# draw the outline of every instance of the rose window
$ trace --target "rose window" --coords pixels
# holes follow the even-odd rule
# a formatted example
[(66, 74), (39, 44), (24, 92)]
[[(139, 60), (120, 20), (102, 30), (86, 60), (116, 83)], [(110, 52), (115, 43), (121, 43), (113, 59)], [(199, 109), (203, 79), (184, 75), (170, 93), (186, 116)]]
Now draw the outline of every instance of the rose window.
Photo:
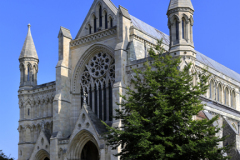
[(111, 64), (111, 59), (112, 59), (108, 54), (104, 53), (99, 53), (95, 55), (91, 60), (89, 65), (88, 66), (91, 74), (94, 78), (98, 78), (104, 76), (108, 70), (109, 68), (110, 62)]
[(103, 52), (99, 52), (93, 56), (85, 66), (85, 68), (82, 74), (81, 75), (81, 81), (80, 79), (81, 87), (81, 106), (83, 105), (83, 101), (84, 93), (86, 93), (87, 97), (86, 102), (93, 111), (98, 117), (100, 119), (108, 122), (113, 120), (112, 119), (113, 109), (112, 110), (113, 105), (112, 94), (113, 94), (112, 87), (115, 80), (115, 62), (112, 56), (109, 54)]

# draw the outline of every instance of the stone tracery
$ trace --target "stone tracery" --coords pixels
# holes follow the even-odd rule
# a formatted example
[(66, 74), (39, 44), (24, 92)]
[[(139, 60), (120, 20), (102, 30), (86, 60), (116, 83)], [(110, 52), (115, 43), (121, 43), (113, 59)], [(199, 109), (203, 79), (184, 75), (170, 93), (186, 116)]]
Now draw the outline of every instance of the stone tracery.
[[(112, 85), (115, 80), (115, 61), (111, 55), (103, 51), (99, 51), (99, 52), (93, 55), (85, 66), (85, 68), (80, 77), (81, 92), (82, 96), (84, 92), (88, 92), (88, 98), (87, 102), (90, 107), (100, 119), (104, 119), (106, 121), (111, 121), (112, 109)], [(83, 96), (81, 101), (82, 101), (81, 105), (83, 105)]]

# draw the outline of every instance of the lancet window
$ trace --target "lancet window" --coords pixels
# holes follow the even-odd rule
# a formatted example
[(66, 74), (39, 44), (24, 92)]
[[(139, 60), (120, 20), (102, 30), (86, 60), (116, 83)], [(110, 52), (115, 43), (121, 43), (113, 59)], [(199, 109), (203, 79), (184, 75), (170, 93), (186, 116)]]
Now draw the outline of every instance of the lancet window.
[(28, 66), (28, 70), (27, 81), (30, 81), (30, 66)]
[(177, 20), (175, 20), (175, 24), (176, 32), (176, 40), (179, 40), (179, 24)]
[(187, 38), (185, 36), (185, 32), (186, 26), (185, 28), (186, 22), (184, 18), (182, 20), (182, 39), (183, 39)]
[(95, 15), (93, 19), (94, 19), (94, 33), (97, 32), (97, 26), (96, 22), (97, 24), (97, 19)]
[[(113, 104), (112, 97), (112, 86), (115, 80), (115, 62), (112, 56), (107, 53), (101, 52), (96, 54), (95, 54), (86, 65), (84, 71), (81, 76), (81, 82), (80, 80), (81, 88), (81, 95), (83, 95), (85, 91), (86, 92), (88, 96), (86, 102), (97, 116), (100, 119), (106, 121), (112, 121), (112, 113), (113, 109), (112, 108)], [(81, 98), (82, 103), (81, 103), (83, 106), (83, 98)]]
[(89, 25), (88, 29), (89, 27), (89, 34), (93, 33), (92, 32), (91, 29), (92, 31), (92, 28), (90, 24)]
[(110, 28), (114, 27), (113, 26), (113, 20), (110, 16)]
[(100, 4), (99, 9), (99, 27), (102, 27), (102, 8)]
[(108, 23), (107, 12), (105, 12), (105, 29), (109, 28), (108, 27)]

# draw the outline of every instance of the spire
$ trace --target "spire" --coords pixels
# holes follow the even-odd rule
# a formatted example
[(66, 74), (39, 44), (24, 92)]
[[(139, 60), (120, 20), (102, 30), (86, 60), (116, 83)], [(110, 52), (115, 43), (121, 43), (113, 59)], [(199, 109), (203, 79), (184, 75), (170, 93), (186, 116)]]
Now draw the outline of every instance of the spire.
[(28, 25), (28, 32), (23, 46), (19, 59), (28, 57), (29, 58), (33, 58), (38, 59), (38, 57), (35, 46), (33, 40), (31, 33), (30, 27), (32, 26), (29, 23)]
[(194, 10), (191, 0), (171, 0), (169, 6), (168, 11), (169, 11), (176, 8), (191, 8), (189, 9)]

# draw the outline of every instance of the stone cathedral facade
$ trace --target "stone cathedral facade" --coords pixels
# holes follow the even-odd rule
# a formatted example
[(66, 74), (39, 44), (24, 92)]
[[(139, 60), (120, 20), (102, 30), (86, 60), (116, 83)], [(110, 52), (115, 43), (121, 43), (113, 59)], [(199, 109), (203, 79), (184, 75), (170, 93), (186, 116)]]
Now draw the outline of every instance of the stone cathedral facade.
[[(108, 124), (114, 126), (118, 126), (122, 123), (112, 118), (115, 113), (115, 109), (120, 108), (115, 102), (121, 102), (121, 98), (118, 93), (124, 94), (126, 86), (131, 85), (130, 81), (133, 76), (132, 68), (142, 68), (148, 56), (148, 49), (156, 45), (158, 39), (163, 39), (163, 48), (173, 56), (179, 56), (183, 59), (180, 68), (191, 62), (193, 63), (192, 72), (202, 72), (203, 68), (208, 67), (208, 72), (212, 75), (209, 81), (210, 86), (206, 95), (201, 96), (202, 103), (206, 104), (205, 109), (193, 118), (198, 119), (210, 119), (215, 115), (220, 115), (219, 119), (214, 125), (227, 126), (219, 132), (218, 136), (231, 135), (228, 139), (220, 144), (220, 146), (236, 142), (234, 147), (229, 154), (233, 156), (233, 159), (239, 159), (240, 141), (240, 100), (239, 96), (240, 82), (240, 74), (237, 73), (209, 58), (203, 54), (194, 50), (193, 32), (192, 28), (194, 24), (193, 17), (194, 9), (190, 0), (171, 0), (167, 11), (168, 21), (167, 25), (171, 34), (168, 35), (132, 16), (127, 9), (121, 6), (117, 7), (109, 0), (94, 0), (92, 5), (77, 35), (73, 39), (69, 29), (61, 27), (58, 36), (59, 45), (58, 52), (58, 62), (56, 65), (56, 81), (38, 85), (37, 78), (39, 58), (34, 44), (29, 25), (27, 35), (19, 59), (21, 76), (18, 94), (20, 115), (18, 131), (19, 131), (18, 160), (114, 160), (119, 159), (112, 155), (120, 150), (113, 150), (108, 146), (101, 136), (106, 130), (100, 120), (104, 121)], [(194, 77), (194, 83), (200, 80), (196, 77)]]

